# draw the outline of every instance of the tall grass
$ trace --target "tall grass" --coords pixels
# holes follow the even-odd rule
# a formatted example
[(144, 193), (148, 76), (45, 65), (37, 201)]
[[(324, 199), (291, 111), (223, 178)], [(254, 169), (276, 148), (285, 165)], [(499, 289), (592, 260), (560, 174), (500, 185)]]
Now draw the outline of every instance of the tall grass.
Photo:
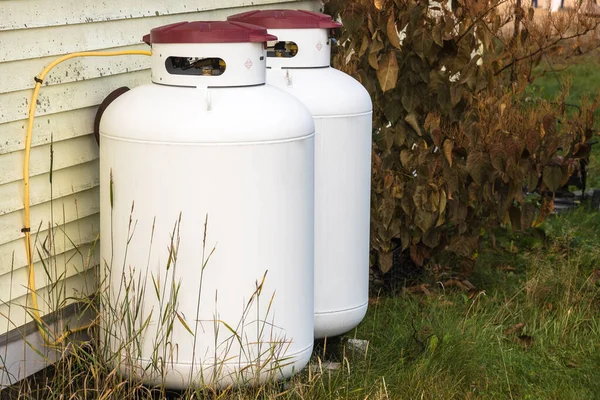
[[(87, 340), (75, 337), (54, 349), (61, 353), (61, 360), (54, 366), (4, 392), (15, 398), (62, 398), (66, 395), (77, 398), (143, 398), (166, 397), (168, 386), (173, 385), (174, 363), (192, 361), (190, 376), (180, 378), (190, 386), (182, 395), (187, 398), (192, 395), (209, 397), (237, 391), (239, 387), (277, 381), (294, 362), (286, 354), (291, 341), (278, 332), (272, 310), (275, 294), (262, 293), (268, 276), (267, 271), (256, 282), (255, 288), (244, 305), (239, 321), (225, 321), (220, 318), (217, 300), (211, 319), (200, 301), (205, 268), (210, 268), (210, 259), (215, 249), (207, 249), (206, 236), (208, 217), (205, 222), (198, 299), (193, 301), (197, 306), (193, 326), (189, 325), (179, 310), (182, 276), (178, 269), (181, 215), (174, 225), (170, 236), (166, 265), (155, 274), (150, 267), (155, 227), (153, 222), (148, 251), (148, 265), (137, 269), (130, 266), (127, 260), (128, 248), (136, 233), (136, 222), (132, 205), (123, 260), (104, 260), (103, 265), (91, 265), (96, 242), (87, 255), (85, 269), (96, 269), (96, 289), (93, 295), (74, 299), (59, 296), (64, 292), (64, 273), (52, 273), (52, 265), (56, 265), (56, 255), (47, 250), (42, 254), (52, 233), (42, 242), (36, 238), (35, 244), (50, 288), (58, 294), (48, 306), (51, 310), (62, 310), (66, 300), (76, 300), (95, 315), (97, 323), (90, 327)], [(182, 340), (194, 340), (193, 354), (180, 354), (174, 333), (176, 326), (182, 326), (189, 336)], [(197, 343), (194, 339), (201, 329), (207, 328), (207, 323), (214, 332), (213, 354), (204, 352), (212, 346), (205, 343)], [(52, 331), (62, 333), (67, 327), (56, 325)], [(46, 348), (35, 348), (36, 352), (43, 357)], [(193, 294), (187, 293), (184, 301), (189, 301)], [(114, 263), (123, 263), (114, 269)], [(200, 359), (202, 364), (192, 365)]]

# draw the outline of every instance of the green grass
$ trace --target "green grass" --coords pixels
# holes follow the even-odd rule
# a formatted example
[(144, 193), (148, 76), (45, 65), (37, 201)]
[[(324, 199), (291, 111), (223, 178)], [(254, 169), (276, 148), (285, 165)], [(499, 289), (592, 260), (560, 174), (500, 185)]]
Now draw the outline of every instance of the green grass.
[[(371, 347), (367, 360), (352, 363), (350, 377), (340, 386), (346, 389), (342, 397), (359, 398), (374, 392), (379, 382), (385, 382), (390, 398), (476, 398), (585, 399), (600, 398), (600, 382), (597, 377), (600, 360), (600, 287), (597, 267), (600, 255), (597, 245), (599, 238), (600, 214), (578, 210), (570, 214), (553, 218), (544, 226), (550, 236), (545, 247), (536, 249), (523, 248), (516, 255), (489, 249), (481, 254), (475, 274), (470, 280), (478, 289), (470, 294), (448, 289), (435, 290), (431, 295), (406, 295), (395, 298), (383, 298), (369, 310), (369, 314), (356, 333), (357, 337), (368, 339)], [(524, 324), (522, 330), (506, 331), (518, 324)]]
[[(579, 107), (585, 99), (591, 101), (600, 95), (600, 51), (596, 51), (578, 59), (566, 61), (543, 58), (539, 66), (534, 70), (535, 80), (531, 87), (531, 92), (550, 100), (555, 100), (565, 82), (570, 81), (571, 85), (566, 102)], [(600, 143), (593, 147), (589, 168), (588, 188), (600, 188)], [(596, 121), (600, 121), (600, 109), (596, 113)], [(600, 122), (597, 122), (596, 130), (600, 129)], [(575, 112), (576, 108), (570, 107), (571, 111)]]
[[(600, 279), (597, 268), (600, 254), (597, 244), (600, 239), (600, 214), (579, 209), (567, 215), (551, 218), (543, 228), (549, 233), (546, 246), (522, 247), (516, 254), (490, 249), (482, 252), (474, 275), (470, 280), (478, 289), (470, 293), (441, 288), (428, 295), (405, 295), (394, 298), (383, 298), (369, 310), (369, 314), (356, 333), (357, 337), (368, 339), (371, 347), (367, 360), (353, 363), (350, 377), (342, 386), (348, 390), (343, 397), (360, 398), (375, 391), (378, 382), (385, 382), (390, 398), (461, 398), (585, 399), (600, 398), (600, 382), (597, 377), (600, 360), (600, 285), (595, 279)], [(516, 246), (531, 244), (515, 235)], [(506, 331), (518, 324), (524, 324), (522, 329), (512, 333)]]

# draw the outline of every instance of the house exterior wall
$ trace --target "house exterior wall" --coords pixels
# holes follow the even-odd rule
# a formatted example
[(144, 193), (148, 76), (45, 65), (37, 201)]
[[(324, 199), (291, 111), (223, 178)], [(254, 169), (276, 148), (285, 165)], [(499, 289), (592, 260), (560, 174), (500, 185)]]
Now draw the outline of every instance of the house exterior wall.
[[(32, 322), (28, 312), (27, 263), (23, 232), (23, 176), (24, 144), (29, 104), (35, 77), (48, 64), (63, 54), (82, 51), (148, 49), (141, 39), (151, 28), (180, 21), (205, 20), (224, 20), (228, 15), (256, 8), (291, 8), (318, 11), (322, 3), (316, 0), (132, 0), (125, 2), (118, 0), (53, 0), (0, 0), (0, 340), (2, 347), (15, 339), (14, 332)], [(94, 117), (99, 103), (113, 90), (121, 86), (133, 87), (150, 81), (150, 57), (140, 56), (75, 58), (58, 66), (46, 77), (39, 96), (33, 133), (30, 168), (31, 206), (31, 228), (34, 253), (36, 284), (42, 316), (67, 306), (73, 299), (94, 291), (94, 268), (101, 262), (93, 244), (99, 236), (99, 204), (98, 147), (92, 134)], [(37, 355), (12, 344), (0, 352), (1, 387), (39, 369), (38, 364), (25, 370), (29, 361), (21, 359)], [(42, 345), (34, 328), (21, 334), (22, 339)]]

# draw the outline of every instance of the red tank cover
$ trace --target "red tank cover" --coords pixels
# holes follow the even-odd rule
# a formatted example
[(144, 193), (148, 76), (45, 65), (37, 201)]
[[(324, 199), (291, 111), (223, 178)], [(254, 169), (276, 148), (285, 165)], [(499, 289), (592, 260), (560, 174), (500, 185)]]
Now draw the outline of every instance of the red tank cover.
[(247, 23), (227, 21), (194, 21), (192, 22), (181, 22), (153, 28), (150, 33), (143, 37), (143, 41), (148, 44), (157, 43), (232, 43), (263, 42), (277, 40), (275, 36), (268, 34), (264, 27), (252, 25)]
[(331, 16), (325, 14), (301, 10), (256, 10), (233, 15), (228, 17), (228, 21), (234, 21), (258, 25), (270, 29), (330, 29), (342, 26), (339, 22), (333, 21)]

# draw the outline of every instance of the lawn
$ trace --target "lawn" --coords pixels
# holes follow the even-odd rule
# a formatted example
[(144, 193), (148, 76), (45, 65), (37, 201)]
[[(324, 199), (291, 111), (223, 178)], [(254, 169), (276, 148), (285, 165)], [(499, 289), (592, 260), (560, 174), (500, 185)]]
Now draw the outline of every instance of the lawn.
[[(548, 235), (544, 244), (515, 234), (507, 239), (512, 251), (488, 248), (481, 252), (475, 274), (469, 279), (478, 289), (467, 291), (432, 286), (431, 292), (380, 299), (371, 309), (368, 317), (356, 332), (356, 336), (370, 340), (371, 350), (366, 361), (354, 362), (353, 377), (339, 387), (344, 390), (341, 397), (363, 398), (368, 393), (374, 394), (384, 384), (390, 398), (480, 398), (583, 399), (600, 398), (600, 382), (597, 377), (600, 360), (600, 272), (597, 268), (600, 255), (598, 248), (600, 215), (580, 209), (566, 215), (552, 218), (544, 227)], [(362, 389), (361, 395), (351, 396), (352, 391)]]

